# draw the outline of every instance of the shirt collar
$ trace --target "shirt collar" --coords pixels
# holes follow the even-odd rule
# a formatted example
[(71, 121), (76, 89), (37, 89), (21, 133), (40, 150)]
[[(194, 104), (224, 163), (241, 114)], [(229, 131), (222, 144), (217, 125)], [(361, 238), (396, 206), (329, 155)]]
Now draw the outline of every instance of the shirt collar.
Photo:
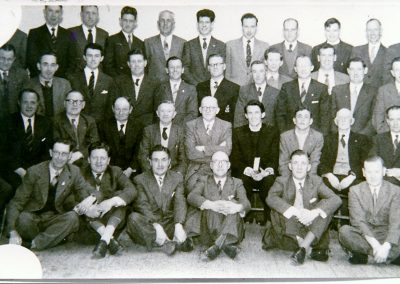
[(265, 90), (266, 86), (266, 82), (262, 83), (264, 84), (259, 85), (255, 83), (256, 90), (258, 91), (258, 88), (261, 87), (261, 91), (263, 92)]
[(296, 187), (297, 190), (299, 188), (299, 184), (301, 184), (304, 189), (305, 178), (301, 180), (296, 179), (293, 175), (292, 178)]
[(212, 87), (216, 84), (214, 83), (217, 82), (219, 87), (221, 83), (224, 78), (224, 76), (223, 76), (217, 80), (214, 80), (212, 77), (210, 80), (210, 84)]
[(292, 49), (293, 51), (296, 47), (298, 42), (297, 40), (291, 43), (286, 41), (285, 39), (284, 43), (286, 51), (287, 49), (288, 51), (291, 44), (292, 46), (291, 50)]
[(45, 82), (48, 81), (49, 83), (49, 87), (51, 87), (53, 82), (53, 78), (49, 80), (47, 80), (43, 78), (41, 78), (43, 77), (39, 75), (39, 81), (41, 84), (41, 85), (45, 86)]
[(206, 38), (207, 46), (208, 48), (209, 44), (209, 43), (211, 39), (211, 34), (207, 36), (199, 35), (199, 40), (202, 47), (203, 41), (204, 43), (203, 38)]
[(80, 116), (79, 114), (77, 117), (72, 117), (67, 114), (66, 115), (67, 117), (70, 122), (73, 122), (70, 120), (75, 119), (75, 122), (77, 126), (79, 124), (79, 120)]
[[(97, 173), (93, 171), (92, 172), (93, 176), (96, 180), (97, 176), (98, 173)], [(104, 172), (102, 173), (100, 173), (99, 179), (101, 180), (104, 174)]]
[(358, 95), (363, 85), (363, 82), (358, 84), (357, 84), (350, 82), (349, 86), (350, 90), (351, 93), (354, 89), (355, 87), (357, 91), (357, 93)]
[(225, 183), (226, 183), (227, 176), (226, 178), (226, 176), (222, 178), (218, 178), (214, 176), (215, 183), (218, 185), (218, 181), (221, 181), (221, 187), (223, 188)]
[(255, 37), (251, 38), (251, 39), (247, 39), (247, 38), (243, 36), (242, 39), (243, 45), (247, 45), (248, 41), (250, 40), (250, 43), (248, 44), (253, 45), (254, 43)]
[(29, 118), (30, 119), (31, 119), (32, 124), (35, 118), (35, 115), (31, 116), (33, 117), (28, 117), (21, 113), (20, 112), (22, 118), (26, 124)]
[(396, 138), (396, 134), (397, 135), (399, 140), (400, 140), (400, 133), (397, 134), (392, 132), (393, 131), (390, 131), (392, 139), (392, 142), (394, 142)]
[(307, 92), (311, 81), (311, 77), (307, 79), (302, 79), (298, 78), (299, 88), (300, 92), (301, 91), (301, 87), (303, 83), (305, 84), (305, 88)]
[(379, 48), (381, 44), (381, 43), (379, 40), (376, 44), (375, 42), (374, 44), (369, 42), (368, 44), (369, 48), (374, 47), (375, 47)]
[(58, 171), (59, 176), (62, 173), (63, 169), (59, 170), (54, 169), (51, 162), (49, 164), (50, 180), (55, 176)]
[(395, 86), (397, 90), (398, 94), (400, 91), (400, 83), (399, 83), (395, 81)]
[(98, 75), (98, 73), (99, 71), (97, 67), (95, 70), (93, 70), (88, 67), (86, 65), (84, 69), (85, 75), (90, 77), (91, 76), (91, 72), (93, 71), (96, 78)]
[(172, 91), (174, 85), (177, 84), (178, 90), (181, 84), (182, 80), (183, 79), (179, 79), (179, 81), (175, 81), (169, 80), (171, 88)]
[(144, 74), (143, 74), (139, 76), (133, 75), (132, 74), (133, 83), (135, 83), (136, 79), (139, 79), (139, 86), (141, 84), (143, 80)]
[(214, 122), (215, 124), (215, 119), (210, 122), (208, 122), (203, 119), (203, 122), (205, 126), (206, 129), (208, 124), (212, 129)]
[(128, 36), (131, 35), (131, 41), (133, 41), (133, 32), (129, 34), (125, 32), (122, 30), (121, 30), (125, 37), (128, 42)]
[(58, 34), (58, 31), (59, 25), (53, 26), (55, 27), (48, 25), (46, 22), (46, 25), (48, 29), (50, 34), (52, 34), (52, 28), (53, 28), (56, 30), (54, 31), (56, 38)]
[[(88, 27), (84, 24), (82, 24), (82, 27), (85, 34), (88, 34), (89, 32), (89, 27)], [(92, 27), (94, 28), (90, 28), (92, 32), (92, 34), (96, 32), (96, 26)]]
[(341, 139), (343, 134), (345, 135), (345, 138), (343, 139), (347, 140), (349, 139), (350, 131), (350, 129), (345, 132), (338, 130), (339, 135), (339, 139)]
[(172, 125), (172, 122), (171, 122), (167, 125), (166, 126), (164, 125), (160, 122), (159, 124), (160, 126), (161, 131), (163, 128), (167, 128), (170, 129)]

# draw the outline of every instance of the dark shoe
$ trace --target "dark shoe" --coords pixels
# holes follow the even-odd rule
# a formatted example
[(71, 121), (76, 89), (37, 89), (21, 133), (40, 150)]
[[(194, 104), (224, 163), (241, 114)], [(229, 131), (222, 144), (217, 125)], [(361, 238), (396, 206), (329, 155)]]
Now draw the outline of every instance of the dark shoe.
[(299, 265), (303, 264), (305, 259), (306, 251), (304, 247), (302, 247), (297, 250), (297, 251), (292, 254), (291, 259), (292, 263), (295, 265)]
[(185, 252), (189, 252), (193, 250), (194, 248), (194, 246), (192, 238), (187, 238), (184, 242), (179, 245), (178, 248), (179, 250)]
[(214, 245), (210, 247), (205, 251), (205, 254), (209, 260), (214, 260), (220, 253), (220, 248), (216, 245)]
[(400, 265), (400, 256), (399, 256), (391, 262), (391, 264), (398, 265)]
[(112, 238), (108, 246), (109, 253), (112, 255), (114, 255), (118, 254), (122, 252), (123, 248), (118, 241), (113, 238)]
[(239, 248), (237, 246), (233, 245), (225, 245), (223, 248), (224, 253), (229, 257), (232, 259), (234, 259), (238, 253), (239, 252)]
[(326, 249), (312, 249), (310, 256), (313, 260), (325, 262), (329, 259), (328, 250)]
[(161, 250), (166, 254), (169, 256), (173, 255), (175, 253), (176, 249), (176, 243), (173, 241), (165, 241), (163, 245), (161, 246)]
[(97, 259), (104, 258), (106, 254), (107, 250), (107, 246), (108, 247), (106, 242), (102, 240), (100, 240), (93, 250), (92, 257)]
[(367, 264), (368, 262), (368, 255), (365, 254), (352, 252), (352, 256), (348, 259), (349, 263), (354, 264)]

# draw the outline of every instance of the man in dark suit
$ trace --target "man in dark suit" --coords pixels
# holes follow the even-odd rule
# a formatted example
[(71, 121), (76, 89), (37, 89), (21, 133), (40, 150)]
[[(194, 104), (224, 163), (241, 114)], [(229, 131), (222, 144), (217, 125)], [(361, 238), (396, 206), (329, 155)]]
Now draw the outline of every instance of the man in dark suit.
[(30, 79), (26, 86), (28, 88), (35, 90), (39, 94), (40, 100), (38, 110), (38, 114), (44, 115), (52, 119), (64, 110), (64, 100), (67, 93), (71, 90), (71, 86), (68, 80), (54, 76), (59, 66), (57, 63), (57, 57), (52, 53), (44, 53), (39, 59), (37, 66), (38, 70), (40, 70), (40, 74), (36, 77)]
[(83, 112), (91, 116), (99, 123), (101, 120), (109, 118), (111, 115), (111, 109), (110, 107), (111, 103), (110, 92), (113, 82), (112, 78), (107, 75), (98, 68), (103, 60), (103, 49), (98, 43), (88, 43), (84, 49), (83, 58), (86, 66), (81, 70), (77, 72), (69, 78), (73, 89), (79, 91), (84, 95), (86, 104)]
[(154, 103), (155, 97), (155, 92), (158, 86), (158, 83), (150, 79), (148, 75), (145, 72), (145, 68), (147, 64), (146, 56), (142, 50), (135, 49), (129, 52), (127, 56), (130, 73), (129, 75), (124, 74), (114, 78), (114, 84), (111, 90), (111, 98), (114, 99), (122, 96), (130, 98), (133, 109), (131, 115), (136, 121), (140, 121), (142, 127), (152, 124), (154, 113), (156, 108)]
[(366, 34), (368, 42), (367, 44), (354, 47), (352, 51), (351, 57), (360, 57), (367, 64), (368, 72), (365, 77), (365, 83), (366, 83), (376, 88), (382, 86), (387, 78), (391, 78), (389, 71), (391, 69), (385, 70), (384, 61), (386, 54), (387, 49), (381, 42), (382, 30), (381, 23), (378, 19), (372, 18), (367, 21), (366, 26)]
[(191, 239), (187, 238), (183, 225), (186, 219), (186, 215), (187, 207), (184, 193), (183, 176), (169, 169), (171, 160), (168, 149), (160, 145), (157, 145), (150, 151), (149, 162), (151, 166), (151, 171), (147, 171), (142, 174), (135, 177), (134, 183), (138, 192), (138, 197), (133, 205), (134, 211), (129, 215), (127, 223), (127, 232), (134, 242), (146, 247), (149, 252), (154, 247), (161, 247), (162, 251), (168, 255), (172, 255), (177, 249), (184, 251), (189, 251), (193, 250), (193, 244)]
[(6, 44), (9, 44), (15, 47), (15, 59), (16, 57), (14, 64), (16, 67), (24, 68), (25, 70), (26, 66), (26, 62), (27, 42), (27, 34), (19, 29), (17, 29), (13, 35), (8, 41)]
[(275, 113), (277, 98), (278, 100), (279, 90), (267, 84), (266, 67), (263, 61), (256, 60), (252, 62), (251, 67), (253, 82), (247, 85), (240, 87), (239, 96), (236, 106), (235, 110), (234, 121), (234, 127), (239, 127), (247, 124), (247, 121), (245, 117), (245, 107), (250, 100), (257, 100), (260, 102), (262, 102), (265, 108), (265, 114), (263, 118), (263, 123), (269, 126), (276, 126), (276, 120)]
[(80, 169), (73, 165), (69, 165), (68, 161), (71, 156), (71, 146), (68, 141), (60, 140), (56, 140), (50, 152), (51, 160), (40, 163), (28, 169), (27, 173), (20, 187), (18, 188), (15, 196), (11, 201), (7, 208), (7, 231), (10, 235), (9, 244), (21, 245), (23, 241), (29, 241), (28, 248), (36, 250), (43, 250), (55, 246), (61, 242), (70, 234), (77, 231), (79, 227), (79, 221), (78, 214), (83, 214), (88, 210), (91, 204), (96, 201), (96, 192), (84, 179), (80, 173)]
[(108, 32), (101, 28), (97, 27), (99, 20), (99, 15), (98, 6), (92, 5), (87, 6), (81, 6), (81, 10), (80, 15), (82, 24), (68, 29), (70, 32), (71, 40), (75, 47), (77, 56), (75, 65), (77, 69), (83, 69), (86, 65), (84, 60), (81, 55), (84, 54), (84, 50), (87, 44), (91, 43), (95, 43), (101, 46), (104, 51), (106, 39), (108, 38)]
[(206, 259), (211, 260), (216, 258), (220, 253), (222, 249), (228, 257), (234, 259), (239, 251), (238, 246), (244, 237), (244, 225), (242, 219), (250, 209), (250, 203), (246, 196), (246, 192), (240, 179), (233, 178), (228, 175), (228, 171), (230, 167), (229, 156), (224, 152), (218, 151), (213, 154), (209, 165), (212, 171), (212, 175), (206, 175), (201, 177), (189, 194), (187, 200), (191, 206), (188, 212), (185, 227), (189, 237), (195, 237), (200, 236), (203, 243), (209, 247), (205, 252)]
[(288, 76), (294, 79), (297, 77), (297, 73), (294, 70), (295, 61), (298, 56), (303, 54), (311, 57), (311, 53), (312, 47), (304, 43), (298, 41), (298, 37), (299, 35), (298, 31), (299, 25), (297, 20), (293, 18), (289, 18), (284, 20), (283, 25), (283, 31), (284, 41), (273, 45), (269, 48), (277, 49), (280, 53), (283, 58), (283, 64), (279, 67), (279, 72)]
[(29, 31), (27, 45), (27, 54), (26, 59), (31, 78), (38, 75), (39, 72), (36, 65), (43, 53), (47, 52), (51, 52), (56, 54), (58, 61), (59, 68), (57, 69), (56, 76), (66, 78), (66, 75), (74, 70), (75, 59), (77, 55), (76, 55), (74, 46), (70, 40), (70, 32), (59, 25), (61, 23), (63, 15), (63, 9), (62, 5), (54, 6), (48, 6), (46, 5), (43, 11), (46, 23), (43, 25)]
[(66, 95), (64, 105), (66, 110), (60, 114), (54, 119), (53, 134), (55, 140), (62, 139), (66, 139), (74, 142), (74, 148), (71, 152), (71, 157), (69, 161), (70, 164), (74, 164), (79, 166), (83, 166), (88, 156), (88, 148), (90, 144), (99, 141), (99, 137), (95, 120), (90, 116), (80, 113), (85, 106), (84, 96), (80, 92), (72, 90)]
[(128, 178), (123, 173), (119, 167), (109, 165), (110, 162), (109, 149), (108, 145), (101, 143), (95, 143), (89, 146), (89, 165), (82, 170), (82, 174), (85, 179), (98, 193), (96, 204), (92, 205), (86, 213), (86, 225), (94, 230), (99, 240), (93, 251), (92, 258), (104, 258), (108, 249), (111, 256), (122, 252), (122, 247), (116, 239), (118, 236), (117, 231), (121, 231), (125, 222), (125, 218), (127, 205), (133, 201), (137, 194), (136, 190)]
[(137, 25), (137, 10), (133, 7), (126, 6), (122, 8), (119, 23), (122, 29), (119, 33), (112, 35), (107, 39), (105, 48), (104, 71), (110, 76), (114, 77), (118, 75), (125, 74), (130, 75), (130, 69), (127, 64), (128, 53), (135, 49), (139, 49), (145, 53), (144, 42), (135, 36), (134, 36), (133, 32)]
[(159, 15), (157, 23), (160, 34), (146, 39), (144, 41), (146, 55), (148, 59), (148, 73), (151, 78), (156, 81), (164, 81), (168, 79), (168, 75), (165, 71), (166, 62), (168, 58), (174, 56), (182, 58), (185, 40), (173, 34), (173, 31), (175, 27), (175, 15), (172, 11), (164, 10), (159, 13)]
[(342, 200), (342, 206), (339, 210), (340, 215), (349, 216), (347, 199), (350, 186), (356, 185), (364, 180), (361, 169), (364, 161), (367, 158), (371, 145), (370, 141), (368, 137), (351, 131), (351, 127), (354, 122), (350, 109), (343, 108), (338, 111), (334, 120), (337, 129), (337, 133), (333, 133), (325, 137), (319, 166), (318, 167), (318, 175), (322, 177), (325, 184), (337, 194)]
[(7, 44), (0, 47), (0, 72), (1, 76), (0, 93), (0, 117), (6, 117), (10, 114), (14, 113), (18, 111), (18, 96), (20, 92), (29, 79), (28, 74), (25, 70), (19, 67), (15, 64), (16, 60), (16, 51), (14, 45)]
[(189, 41), (184, 43), (183, 56), (183, 61), (185, 72), (183, 75), (183, 79), (189, 83), (195, 86), (199, 83), (204, 81), (210, 79), (210, 74), (207, 68), (207, 60), (209, 55), (217, 53), (225, 57), (225, 43), (211, 36), (215, 18), (215, 15), (213, 11), (208, 9), (198, 10), (196, 14), (197, 22), (197, 27), (199, 32), (199, 36)]
[(274, 182), (278, 167), (279, 143), (279, 133), (276, 127), (266, 125), (262, 123), (262, 118), (265, 114), (265, 109), (263, 104), (257, 100), (250, 100), (245, 107), (245, 116), (248, 121), (248, 125), (233, 129), (232, 153), (231, 157), (232, 167), (232, 176), (242, 179), (249, 200), (250, 199), (254, 188), (259, 189), (259, 194), (264, 206), (264, 219), (263, 223), (270, 219), (270, 211), (265, 202), (268, 192)]
[(300, 56), (296, 59), (295, 70), (298, 75), (298, 79), (284, 84), (283, 85), (277, 99), (276, 112), (276, 120), (280, 133), (293, 128), (294, 124), (292, 119), (297, 108), (303, 105), (311, 111), (313, 119), (313, 128), (320, 131), (325, 135), (330, 131), (330, 109), (331, 103), (327, 88), (325, 85), (311, 78), (311, 73), (313, 69), (310, 58), (306, 56)]
[(391, 263), (400, 265), (400, 220), (398, 217), (400, 210), (400, 188), (384, 180), (385, 171), (384, 162), (380, 157), (375, 156), (368, 159), (364, 162), (363, 173), (365, 177), (366, 181), (351, 187), (349, 194), (349, 205), (351, 226), (344, 226), (340, 228), (339, 235), (339, 241), (342, 246), (349, 255), (348, 261), (352, 264), (367, 264), (369, 255), (373, 257), (374, 263)]
[(138, 157), (142, 171), (151, 170), (151, 165), (148, 164), (148, 158), (151, 150), (154, 146), (159, 145), (169, 149), (170, 153), (171, 162), (170, 166), (173, 171), (178, 172), (185, 176), (186, 173), (187, 163), (184, 146), (184, 128), (181, 126), (176, 124), (173, 120), (176, 114), (175, 107), (172, 101), (164, 101), (159, 104), (156, 112), (160, 122), (147, 126), (144, 131), (140, 145)]
[[(372, 137), (375, 133), (372, 123), (372, 119), (376, 98), (378, 92), (376, 88), (368, 84), (364, 83), (364, 77), (368, 70), (367, 69), (365, 64), (361, 58), (352, 58), (349, 62), (348, 72), (350, 79), (350, 83), (342, 85), (336, 86), (332, 89), (331, 104), (332, 105), (331, 114), (332, 120), (337, 111), (343, 108), (350, 109), (355, 120), (354, 124), (352, 126), (352, 132), (363, 134)], [(329, 112), (326, 112), (327, 116), (329, 116)], [(334, 126), (331, 130), (336, 130)]]
[(133, 119), (130, 115), (133, 109), (133, 108), (128, 97), (118, 97), (112, 105), (113, 117), (102, 121), (98, 127), (101, 140), (111, 147), (109, 155), (111, 159), (111, 165), (120, 167), (126, 176), (130, 178), (139, 173), (138, 156), (139, 146), (142, 126), (140, 124), (140, 120)]
[(287, 82), (292, 81), (292, 78), (287, 75), (280, 73), (280, 68), (283, 64), (283, 57), (281, 52), (280, 50), (276, 48), (271, 47), (265, 51), (264, 56), (264, 62), (267, 68), (266, 76), (267, 78), (267, 84), (279, 90), (280, 90), (283, 84)]
[(167, 100), (172, 101), (175, 106), (176, 115), (174, 119), (175, 123), (183, 126), (185, 123), (194, 119), (198, 116), (198, 105), (196, 88), (182, 80), (181, 76), (184, 72), (183, 64), (181, 59), (177, 57), (170, 57), (167, 61), (167, 72), (170, 79), (161, 83), (155, 93), (155, 105), (159, 105), (162, 101)]
[(304, 263), (307, 250), (312, 247), (310, 257), (317, 261), (327, 261), (329, 257), (328, 253), (329, 249), (329, 232), (328, 228), (333, 214), (341, 204), (340, 198), (324, 184), (321, 178), (315, 175), (308, 174), (311, 168), (307, 153), (301, 150), (296, 150), (291, 155), (289, 166), (291, 175), (278, 177), (269, 192), (267, 199), (267, 204), (272, 209), (271, 214), (272, 223), (267, 224), (267, 228), (263, 238), (263, 249), (267, 250), (273, 248), (277, 248), (294, 251), (291, 257), (292, 264), (299, 265)]
[(345, 73), (348, 66), (348, 61), (350, 58), (353, 46), (347, 43), (343, 42), (340, 38), (341, 23), (335, 18), (330, 18), (324, 23), (326, 42), (320, 44), (313, 47), (312, 52), (311, 59), (312, 57), (312, 62), (316, 70), (319, 69), (319, 65), (318, 58), (319, 50), (322, 45), (326, 43), (331, 44), (335, 49), (336, 56), (336, 60), (334, 66), (335, 71), (339, 71), (340, 72)]
[(201, 102), (202, 98), (206, 96), (212, 96), (216, 98), (219, 106), (221, 110), (217, 115), (218, 118), (225, 120), (229, 122), (233, 123), (235, 107), (239, 94), (239, 90), (240, 86), (228, 80), (224, 76), (224, 72), (226, 68), (225, 60), (223, 54), (211, 54), (208, 58), (208, 69), (211, 75), (210, 80), (205, 81), (198, 84), (196, 88), (197, 94), (198, 102)]

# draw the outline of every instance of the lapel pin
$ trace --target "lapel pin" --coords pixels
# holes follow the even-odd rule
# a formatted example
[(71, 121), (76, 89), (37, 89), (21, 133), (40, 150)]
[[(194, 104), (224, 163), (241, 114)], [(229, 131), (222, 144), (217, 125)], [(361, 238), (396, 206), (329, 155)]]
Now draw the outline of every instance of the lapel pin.
[(64, 186), (65, 185), (65, 181), (64, 181), (60, 184)]

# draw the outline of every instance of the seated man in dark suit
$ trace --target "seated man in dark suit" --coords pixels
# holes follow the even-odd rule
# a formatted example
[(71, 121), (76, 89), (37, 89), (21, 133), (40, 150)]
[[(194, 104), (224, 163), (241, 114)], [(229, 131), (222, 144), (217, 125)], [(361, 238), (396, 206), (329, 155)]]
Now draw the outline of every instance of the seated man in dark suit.
[(399, 216), (400, 208), (400, 188), (384, 180), (385, 171), (384, 162), (380, 157), (376, 156), (367, 159), (364, 163), (363, 171), (366, 181), (351, 187), (349, 194), (349, 205), (351, 226), (344, 226), (340, 228), (339, 235), (339, 241), (343, 248), (349, 255), (349, 262), (352, 264), (367, 264), (369, 255), (373, 257), (374, 263), (389, 263), (400, 265), (400, 220)]
[(193, 237), (200, 236), (204, 244), (210, 247), (205, 252), (205, 256), (210, 260), (216, 259), (222, 249), (230, 258), (234, 259), (239, 251), (238, 245), (244, 239), (244, 226), (242, 218), (250, 209), (250, 203), (247, 198), (245, 190), (241, 180), (232, 177), (227, 174), (230, 167), (229, 157), (225, 152), (217, 151), (212, 156), (210, 165), (213, 175), (202, 176), (188, 196), (188, 203), (192, 206), (187, 216), (185, 227), (187, 231), (188, 237)]
[(351, 131), (351, 127), (354, 122), (350, 109), (342, 108), (337, 113), (334, 121), (337, 126), (337, 133), (332, 133), (324, 138), (324, 145), (318, 169), (318, 175), (322, 177), (325, 184), (342, 198), (342, 205), (340, 209), (340, 215), (349, 216), (347, 199), (348, 193), (350, 187), (359, 183), (364, 180), (361, 169), (364, 161), (367, 157), (371, 144), (368, 137)]
[(228, 80), (224, 76), (224, 72), (226, 68), (225, 60), (222, 54), (211, 54), (208, 58), (208, 69), (211, 75), (211, 79), (200, 83), (196, 87), (198, 99), (198, 102), (201, 102), (202, 98), (206, 96), (212, 96), (216, 98), (219, 106), (221, 110), (217, 115), (218, 118), (225, 120), (229, 122), (233, 123), (234, 113), (237, 100), (238, 99), (240, 86)]
[(333, 214), (341, 204), (340, 198), (331, 191), (323, 182), (321, 178), (315, 175), (308, 175), (311, 167), (307, 153), (301, 150), (296, 150), (291, 154), (289, 166), (291, 175), (278, 177), (269, 192), (267, 200), (268, 206), (272, 209), (271, 214), (272, 224), (268, 223), (263, 239), (263, 249), (267, 250), (273, 248), (277, 248), (294, 251), (291, 257), (292, 263), (297, 265), (304, 263), (307, 250), (312, 246), (311, 258), (318, 261), (327, 261), (329, 257), (328, 253), (329, 249), (329, 232), (328, 228)]
[[(281, 73), (281, 68), (283, 64), (283, 57), (281, 52), (277, 48), (271, 47), (264, 52), (264, 62), (267, 68), (266, 71), (267, 84), (270, 86), (280, 90), (283, 84), (292, 80), (292, 78), (285, 74)], [(295, 59), (294, 58), (293, 63), (294, 66)], [(293, 71), (294, 73), (294, 67), (292, 67)]]
[(184, 72), (184, 70), (181, 59), (177, 57), (171, 57), (167, 60), (166, 71), (170, 79), (161, 83), (155, 93), (155, 105), (159, 105), (162, 101), (167, 100), (172, 101), (175, 106), (176, 115), (174, 119), (174, 122), (179, 125), (183, 125), (187, 122), (194, 119), (198, 116), (198, 105), (196, 88), (182, 80), (181, 76)]
[[(232, 167), (232, 176), (242, 179), (249, 201), (254, 188), (259, 189), (259, 194), (264, 206), (264, 219), (263, 223), (270, 219), (269, 209), (265, 203), (268, 192), (274, 182), (278, 167), (279, 143), (279, 133), (276, 127), (266, 125), (262, 123), (262, 119), (265, 114), (264, 105), (257, 100), (250, 100), (245, 107), (245, 115), (248, 121), (248, 125), (233, 129), (232, 153), (231, 157)], [(248, 213), (247, 220), (251, 220)]]
[(99, 134), (102, 141), (109, 145), (110, 149), (109, 155), (111, 159), (111, 165), (120, 167), (128, 178), (130, 178), (139, 173), (138, 154), (141, 135), (141, 130), (140, 121), (134, 120), (130, 115), (133, 109), (128, 97), (119, 97), (115, 99), (112, 108), (115, 117), (104, 120), (99, 126)]
[(189, 251), (193, 250), (193, 244), (191, 239), (187, 238), (183, 225), (185, 221), (187, 208), (184, 192), (183, 181), (182, 175), (168, 169), (171, 161), (168, 149), (160, 145), (156, 145), (151, 151), (149, 157), (149, 162), (151, 166), (151, 171), (147, 171), (135, 177), (134, 183), (138, 192), (138, 197), (135, 202), (133, 207), (135, 211), (129, 215), (127, 223), (127, 232), (134, 242), (144, 246), (150, 251), (154, 247), (161, 247), (162, 251), (168, 255), (172, 255), (177, 249), (184, 251)]
[(110, 161), (109, 152), (109, 147), (105, 144), (97, 142), (90, 145), (89, 150), (89, 156), (88, 160), (90, 165), (82, 169), (82, 174), (86, 181), (92, 185), (98, 193), (96, 204), (92, 205), (86, 213), (88, 225), (97, 232), (100, 239), (93, 251), (93, 258), (101, 258), (105, 257), (108, 248), (110, 254), (115, 255), (123, 249), (116, 239), (116, 230), (122, 230), (125, 220), (127, 205), (133, 201), (137, 194), (136, 190), (132, 184), (119, 167), (113, 166), (109, 166)]
[(56, 140), (50, 152), (51, 160), (40, 163), (28, 169), (27, 173), (22, 183), (7, 208), (7, 231), (10, 236), (9, 243), (14, 244), (21, 245), (23, 240), (32, 242), (28, 245), (31, 249), (40, 250), (56, 246), (72, 233), (77, 231), (79, 227), (79, 219), (78, 214), (80, 215), (86, 212), (96, 199), (96, 193), (93, 187), (86, 182), (80, 173), (80, 169), (75, 166), (67, 163), (71, 156), (71, 146), (68, 141), (62, 140)]
[(156, 112), (161, 122), (150, 125), (145, 128), (140, 145), (139, 152), (139, 158), (140, 166), (142, 171), (151, 170), (151, 166), (148, 162), (148, 158), (151, 150), (154, 146), (159, 145), (169, 149), (171, 160), (171, 170), (181, 173), (184, 178), (186, 171), (187, 163), (184, 146), (184, 128), (176, 124), (173, 120), (176, 114), (175, 108), (173, 102), (169, 101), (162, 101)]
[(96, 123), (111, 116), (111, 110), (110, 105), (111, 105), (109, 92), (113, 83), (112, 78), (107, 75), (100, 70), (99, 66), (103, 60), (103, 48), (98, 44), (94, 43), (90, 43), (85, 46), (83, 56), (84, 62), (85, 64), (83, 69), (68, 77), (74, 90), (77, 90), (84, 95), (86, 104), (83, 112), (93, 117), (96, 121)]
[(14, 65), (17, 67), (23, 68), (25, 69), (26, 68), (26, 64), (27, 34), (19, 29), (16, 29), (16, 30), (12, 37), (8, 40), (6, 44), (9, 44), (15, 47), (15, 56), (16, 57)]
[(90, 116), (80, 113), (85, 106), (85, 101), (83, 96), (80, 92), (72, 90), (66, 95), (64, 104), (65, 108), (65, 111), (59, 114), (54, 120), (53, 133), (54, 140), (62, 139), (66, 139), (74, 142), (74, 148), (71, 152), (71, 157), (69, 161), (70, 164), (74, 164), (80, 166), (84, 165), (88, 156), (88, 148), (90, 144), (99, 141), (99, 137), (95, 120)]
[(137, 11), (134, 7), (126, 6), (121, 9), (121, 15), (119, 21), (121, 27), (121, 31), (109, 37), (106, 42), (105, 48), (104, 71), (110, 76), (115, 77), (123, 74), (130, 75), (130, 70), (128, 67), (126, 58), (129, 52), (135, 49), (140, 49), (144, 54), (145, 50), (143, 41), (136, 37), (133, 32), (137, 26)]

